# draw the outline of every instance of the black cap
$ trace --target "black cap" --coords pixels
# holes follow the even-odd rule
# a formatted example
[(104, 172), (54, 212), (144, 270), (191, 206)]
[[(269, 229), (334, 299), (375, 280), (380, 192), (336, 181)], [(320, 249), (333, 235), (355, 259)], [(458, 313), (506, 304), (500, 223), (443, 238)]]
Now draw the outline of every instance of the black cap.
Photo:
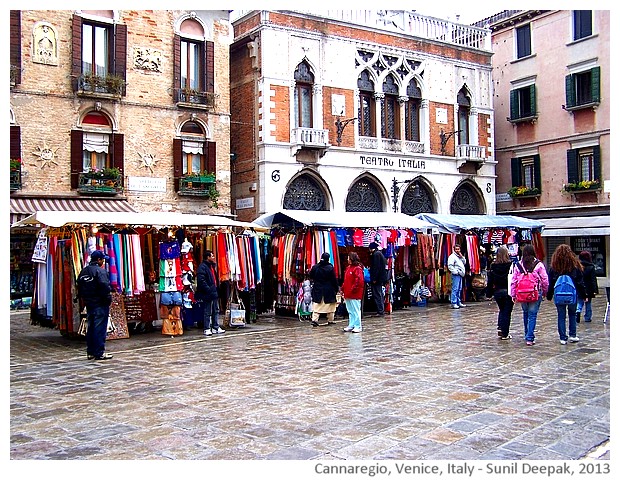
[(321, 256), (321, 259), (327, 261), (330, 259), (330, 254), (328, 252), (324, 252)]
[(105, 255), (103, 251), (99, 250), (95, 250), (95, 251), (91, 253), (91, 261), (92, 261), (101, 260), (99, 259), (109, 260), (109, 256)]
[(372, 242), (369, 244), (369, 248), (372, 250), (374, 250), (378, 248), (378, 244), (376, 242)]

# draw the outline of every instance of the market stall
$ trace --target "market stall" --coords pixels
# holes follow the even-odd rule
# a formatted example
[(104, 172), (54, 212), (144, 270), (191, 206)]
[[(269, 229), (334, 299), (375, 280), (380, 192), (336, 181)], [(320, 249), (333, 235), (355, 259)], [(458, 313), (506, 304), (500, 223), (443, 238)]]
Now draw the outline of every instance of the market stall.
[[(182, 325), (192, 326), (201, 317), (193, 314), (198, 305), (193, 296), (195, 285), (195, 272), (206, 250), (211, 250), (216, 254), (221, 303), (219, 311), (224, 312), (232, 293), (238, 291), (254, 295), (263, 278), (264, 252), (268, 250), (269, 237), (256, 231), (258, 226), (221, 216), (186, 214), (174, 212), (103, 212), (47, 211), (34, 213), (11, 226), (40, 225), (41, 229), (32, 256), (35, 267), (35, 285), (31, 313), (33, 323), (59, 329), (63, 335), (77, 335), (79, 328), (82, 308), (76, 298), (75, 280), (94, 250), (102, 250), (110, 257), (106, 263), (113, 292), (113, 303), (111, 307), (112, 338), (124, 338), (129, 335), (128, 324), (147, 326), (161, 326), (163, 334), (183, 334)], [(256, 315), (257, 307), (256, 302), (248, 306), (248, 316)]]
[[(386, 310), (390, 312), (394, 305), (403, 307), (404, 291), (408, 300), (409, 284), (404, 285), (394, 274), (404, 272), (408, 276), (433, 267), (433, 238), (428, 232), (435, 225), (402, 213), (380, 212), (349, 212), (284, 210), (266, 213), (254, 220), (255, 224), (270, 228), (273, 252), (272, 276), (276, 293), (276, 311), (283, 314), (295, 312), (302, 284), (312, 266), (318, 262), (323, 252), (329, 252), (338, 278), (342, 277), (348, 252), (355, 251), (364, 265), (369, 265), (369, 243), (376, 242), (386, 258), (391, 278), (386, 287)], [(372, 309), (373, 302), (365, 301), (365, 309)]]
[(433, 297), (439, 300), (448, 300), (451, 288), (450, 277), (447, 273), (447, 260), (452, 251), (452, 246), (456, 243), (461, 244), (461, 250), (467, 259), (470, 274), (467, 278), (467, 286), (464, 290), (468, 300), (476, 300), (486, 285), (486, 271), (493, 258), (497, 246), (506, 245), (511, 255), (516, 258), (521, 247), (528, 242), (534, 246), (538, 259), (545, 259), (545, 252), (542, 231), (545, 225), (540, 221), (521, 217), (506, 215), (468, 215), (420, 213), (416, 218), (433, 224), (438, 232), (436, 243), (435, 258), (438, 271), (433, 283)]

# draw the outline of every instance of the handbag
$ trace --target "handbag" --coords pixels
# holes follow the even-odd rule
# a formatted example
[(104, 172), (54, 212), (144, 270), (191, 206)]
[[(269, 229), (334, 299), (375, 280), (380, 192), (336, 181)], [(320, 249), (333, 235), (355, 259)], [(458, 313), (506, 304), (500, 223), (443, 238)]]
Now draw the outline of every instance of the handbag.
[(514, 271), (515, 265), (513, 262), (507, 275), (508, 287), (508, 294), (510, 297), (514, 297), (512, 290), (512, 282)]
[(364, 278), (364, 282), (366, 283), (370, 283), (371, 282), (370, 271), (368, 267), (363, 267)]
[(88, 325), (88, 323), (86, 310), (84, 307), (84, 309), (80, 314), (80, 324), (78, 328), (77, 334), (81, 336), (86, 336)]
[(244, 327), (246, 324), (245, 319), (246, 313), (244, 305), (238, 294), (237, 286), (235, 286), (232, 293), (231, 298), (228, 309), (225, 316), (225, 323), (227, 327)]
[(483, 289), (487, 287), (487, 276), (485, 271), (483, 271), (479, 274), (475, 274), (472, 276), (472, 280), (471, 282), (472, 288), (477, 289)]

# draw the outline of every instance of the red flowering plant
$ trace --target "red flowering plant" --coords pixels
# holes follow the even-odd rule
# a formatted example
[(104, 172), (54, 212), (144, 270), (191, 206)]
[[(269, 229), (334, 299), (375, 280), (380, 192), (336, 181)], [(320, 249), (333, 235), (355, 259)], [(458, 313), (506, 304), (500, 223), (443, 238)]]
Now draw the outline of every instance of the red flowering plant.
[(16, 158), (18, 159), (10, 159), (10, 170), (13, 171), (17, 171), (21, 169), (21, 167), (22, 163), (20, 158)]

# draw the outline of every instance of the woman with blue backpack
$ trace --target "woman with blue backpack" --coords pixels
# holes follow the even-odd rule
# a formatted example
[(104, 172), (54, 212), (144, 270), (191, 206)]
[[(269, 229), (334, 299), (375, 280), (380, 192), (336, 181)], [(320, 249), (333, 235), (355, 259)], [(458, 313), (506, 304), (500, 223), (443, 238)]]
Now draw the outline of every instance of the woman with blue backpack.
[(536, 325), (538, 312), (543, 298), (547, 293), (549, 286), (547, 273), (543, 263), (536, 258), (534, 247), (530, 244), (526, 244), (523, 248), (521, 261), (516, 263), (513, 273), (511, 284), (511, 294), (513, 301), (521, 303), (525, 334), (526, 345), (531, 346), (535, 343), (535, 336), (534, 332)]
[[(550, 285), (552, 286), (547, 293), (547, 300), (554, 300), (558, 314), (558, 332), (560, 339), (560, 344), (565, 345), (568, 341), (572, 343), (578, 343), (576, 314), (578, 297), (585, 298), (586, 292), (583, 276), (583, 267), (577, 257), (568, 245), (562, 244), (557, 247), (552, 256), (549, 274)], [(568, 335), (566, 333), (566, 319), (568, 311), (569, 324)]]

